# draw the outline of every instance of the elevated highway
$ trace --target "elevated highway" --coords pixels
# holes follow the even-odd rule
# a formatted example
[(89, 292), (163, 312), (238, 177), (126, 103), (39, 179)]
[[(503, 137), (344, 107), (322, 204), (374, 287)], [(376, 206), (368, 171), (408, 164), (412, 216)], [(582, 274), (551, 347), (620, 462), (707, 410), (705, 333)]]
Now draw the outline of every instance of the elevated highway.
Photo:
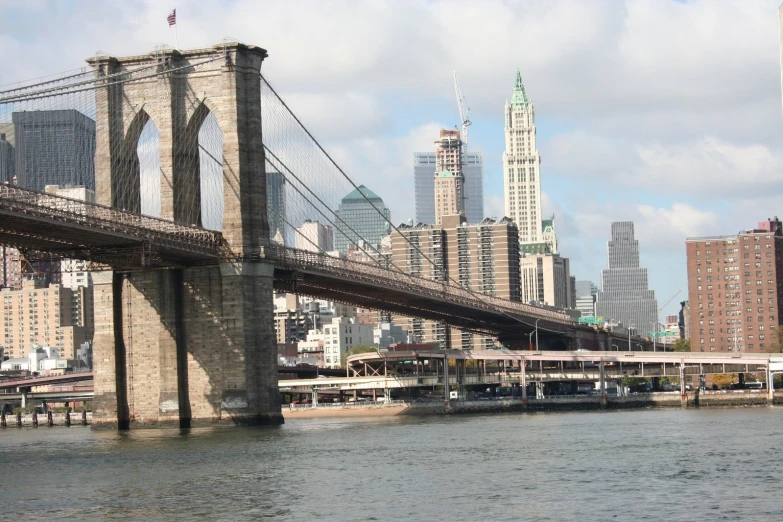
[[(747, 353), (737, 354), (712, 353), (590, 352), (562, 352), (489, 350), (468, 352), (456, 351), (422, 351), (366, 353), (348, 357), (348, 369), (352, 377), (289, 380), (279, 382), (281, 392), (301, 393), (344, 392), (444, 387), (446, 391), (475, 385), (518, 386), (525, 390), (528, 384), (535, 382), (570, 381), (593, 381), (601, 383), (604, 390), (606, 381), (629, 377), (642, 378), (672, 377), (680, 379), (683, 394), (686, 377), (723, 373), (763, 373), (771, 383), (773, 373), (783, 373), (783, 355)], [(774, 390), (770, 387), (770, 397)]]

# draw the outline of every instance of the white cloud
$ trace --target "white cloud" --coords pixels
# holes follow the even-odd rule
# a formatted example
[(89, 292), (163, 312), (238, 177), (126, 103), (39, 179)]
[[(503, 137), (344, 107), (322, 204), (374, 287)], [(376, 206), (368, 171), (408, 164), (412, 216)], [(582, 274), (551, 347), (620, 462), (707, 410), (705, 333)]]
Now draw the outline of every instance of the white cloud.
[(505, 216), (505, 205), (503, 197), (499, 196), (496, 194), (485, 194), (484, 203), (484, 208), (486, 216), (500, 219)]
[[(455, 68), (475, 119), (495, 128), (492, 139), (502, 140), (502, 103), (510, 95), (515, 69), (520, 68), (536, 108), (543, 161), (544, 211), (556, 213), (562, 251), (579, 266), (600, 269), (611, 220), (635, 219), (643, 251), (649, 246), (664, 263), (683, 263), (681, 241), (687, 234), (730, 233), (778, 213), (776, 195), (783, 187), (783, 126), (781, 122), (777, 0), (693, 0), (686, 2), (659, 0), (446, 1), (310, 2), (229, 0), (217, 3), (189, 3), (178, 10), (180, 47), (202, 47), (219, 42), (226, 34), (269, 50), (263, 71), (356, 182), (368, 185), (391, 206), (395, 223), (413, 215), (412, 152), (431, 149), (443, 116), (432, 112), (440, 105), (455, 104), (448, 79)], [(173, 45), (173, 32), (164, 24), (169, 7), (150, 0), (107, 3), (94, 0), (72, 3), (38, 1), (0, 3), (0, 16), (7, 24), (0, 45), (5, 50), (0, 85), (85, 65), (83, 59), (99, 49), (121, 56), (149, 52), (163, 40)], [(502, 193), (485, 177), (486, 213), (502, 214)], [(501, 145), (483, 143), (479, 124), (471, 129), (472, 148), (497, 152)], [(498, 170), (497, 156), (485, 158), (486, 175)], [(341, 195), (346, 187), (336, 181), (330, 190)], [(311, 174), (315, 180), (324, 163), (317, 163)]]
[(392, 221), (396, 224), (415, 217), (413, 175), (413, 152), (432, 150), (434, 142), (442, 125), (435, 123), (428, 123), (411, 129), (404, 136), (394, 137), (366, 137), (328, 147), (335, 158), (345, 171), (358, 184), (363, 184), (381, 196), (385, 204), (392, 209)]

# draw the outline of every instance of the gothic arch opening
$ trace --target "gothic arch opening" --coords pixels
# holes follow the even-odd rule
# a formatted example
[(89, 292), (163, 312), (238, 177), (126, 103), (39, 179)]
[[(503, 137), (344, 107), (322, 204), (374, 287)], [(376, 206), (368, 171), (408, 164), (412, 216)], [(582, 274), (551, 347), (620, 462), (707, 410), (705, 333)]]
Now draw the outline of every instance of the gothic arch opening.
[(224, 202), (223, 195), (224, 188), (223, 181), (223, 135), (216, 117), (205, 105), (201, 105), (194, 115), (189, 126), (193, 131), (197, 130), (198, 168), (200, 180), (200, 205), (201, 225), (205, 228), (218, 231), (222, 231), (223, 225)]
[(138, 160), (140, 192), (140, 213), (150, 216), (161, 217), (161, 196), (160, 192), (161, 182), (160, 153), (160, 134), (156, 125), (148, 116), (138, 136), (135, 150)]

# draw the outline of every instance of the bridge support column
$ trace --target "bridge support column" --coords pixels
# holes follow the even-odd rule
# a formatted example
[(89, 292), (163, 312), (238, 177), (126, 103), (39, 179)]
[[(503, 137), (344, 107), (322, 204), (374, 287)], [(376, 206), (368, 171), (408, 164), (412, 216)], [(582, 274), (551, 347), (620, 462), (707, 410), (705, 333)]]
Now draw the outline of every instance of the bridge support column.
[(181, 426), (181, 409), (187, 410), (187, 396), (180, 397), (180, 371), (185, 370), (180, 363), (184, 347), (181, 337), (181, 272), (173, 270), (135, 272), (128, 274), (104, 272), (95, 277), (96, 329), (94, 344), (95, 393), (94, 426), (125, 429), (131, 427)]
[[(218, 266), (156, 271), (140, 271), (125, 275), (108, 272), (98, 274), (95, 291), (95, 406), (93, 426), (152, 426), (228, 422), (236, 424), (281, 423), (272, 299), (273, 265), (264, 259), (270, 233), (267, 218), (265, 162), (262, 139), (260, 69), (267, 51), (238, 43), (223, 43), (209, 50), (155, 52), (145, 57), (101, 57), (89, 60), (100, 80), (130, 64), (177, 68), (180, 73), (155, 81), (118, 84), (96, 91), (96, 186), (98, 203), (137, 212), (140, 208), (140, 175), (137, 146), (144, 125), (152, 118), (160, 131), (161, 216), (185, 225), (200, 223), (198, 131), (209, 113), (213, 114), (222, 134), (223, 208), (222, 235), (226, 261)], [(185, 66), (214, 56), (221, 53), (222, 67), (200, 71)]]
[(450, 390), (449, 375), (448, 352), (444, 353), (443, 366), (443, 372), (444, 394), (444, 401), (447, 406), (451, 405), (450, 404)]
[(277, 350), (273, 319), (273, 266), (266, 262), (243, 262), (239, 263), (225, 263), (218, 267), (187, 269), (184, 273), (184, 315), (185, 343), (187, 347), (187, 376), (192, 422), (194, 426), (217, 422), (244, 425), (273, 424), (282, 423), (280, 396), (277, 386)]
[(20, 387), (21, 397), (21, 407), (24, 408), (27, 406), (27, 402), (29, 390), (29, 388), (22, 387), (21, 389)]
[(606, 383), (605, 374), (605, 363), (603, 358), (601, 358), (599, 364), (600, 395), (600, 399), (599, 400), (601, 407), (606, 407), (607, 403)]
[(774, 400), (774, 375), (772, 371), (770, 366), (768, 365), (766, 370), (767, 390), (767, 399), (770, 404), (772, 404)]
[(685, 374), (685, 366), (683, 362), (680, 362), (679, 367), (680, 381), (681, 407), (687, 407), (687, 400), (688, 402)]
[(521, 394), (523, 403), (528, 404), (527, 393), (526, 365), (526, 363), (524, 356), (520, 362), (520, 385), (522, 389)]

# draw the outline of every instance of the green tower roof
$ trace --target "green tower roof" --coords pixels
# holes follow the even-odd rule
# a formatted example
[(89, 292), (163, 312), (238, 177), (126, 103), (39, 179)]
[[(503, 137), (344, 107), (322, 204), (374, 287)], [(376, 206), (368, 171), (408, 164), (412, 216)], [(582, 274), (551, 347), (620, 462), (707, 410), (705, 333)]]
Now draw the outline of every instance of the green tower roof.
[(365, 197), (370, 200), (382, 201), (380, 197), (372, 191), (363, 185), (361, 185), (356, 189), (354, 190), (342, 199), (342, 203), (347, 203), (361, 201), (365, 201)]
[(443, 170), (436, 176), (439, 178), (447, 178), (451, 177), (451, 178), (455, 177), (453, 173), (452, 173), (448, 170)]
[(512, 95), (511, 102), (512, 107), (521, 107), (526, 108), (529, 102), (528, 98), (527, 98), (520, 71), (518, 70), (516, 74), (515, 88)]

